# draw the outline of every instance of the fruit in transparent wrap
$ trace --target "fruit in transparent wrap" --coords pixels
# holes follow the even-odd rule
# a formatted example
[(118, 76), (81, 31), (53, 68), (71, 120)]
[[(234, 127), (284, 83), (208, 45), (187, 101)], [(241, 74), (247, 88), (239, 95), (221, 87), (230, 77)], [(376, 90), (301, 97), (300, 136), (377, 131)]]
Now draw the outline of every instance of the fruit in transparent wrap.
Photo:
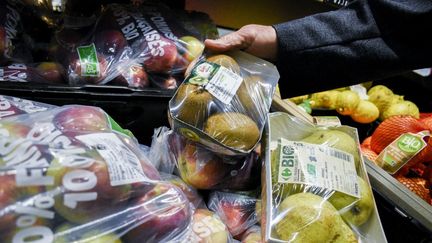
[(2, 119), (11, 116), (24, 114), (28, 114), (47, 110), (55, 107), (55, 106), (38, 102), (23, 99), (15, 97), (10, 96), (0, 95), (0, 119)]
[(270, 116), (270, 131), (269, 152), (269, 160), (266, 164), (263, 176), (263, 199), (262, 209), (264, 214), (262, 224), (264, 231), (263, 239), (273, 241), (279, 240), (285, 242), (355, 242), (367, 240), (369, 236), (363, 230), (370, 223), (376, 207), (373, 196), (360, 155), (358, 139), (355, 130), (349, 127), (328, 127), (312, 126), (284, 113), (275, 113)]
[(130, 242), (165, 242), (184, 235), (190, 224), (192, 217), (192, 205), (181, 189), (170, 182), (162, 181), (160, 174), (141, 150), (137, 141), (129, 131), (123, 129), (100, 108), (76, 105), (60, 107), (35, 113), (12, 116), (0, 120), (0, 147), (3, 152), (0, 157), (0, 230), (1, 237), (16, 242), (38, 239), (44, 242), (69, 242), (75, 240), (102, 242), (109, 240), (120, 243), (122, 238)]
[(198, 142), (214, 152), (229, 155), (245, 155), (257, 145), (261, 135), (272, 100), (279, 75), (274, 65), (243, 52), (238, 51), (223, 54), (211, 55), (206, 53), (189, 65), (185, 80), (169, 103), (170, 117), (173, 121), (172, 125), (174, 130), (179, 132), (190, 139)]
[(216, 213), (227, 226), (230, 233), (235, 237), (239, 237), (243, 233), (250, 227), (254, 225), (258, 222), (256, 213), (255, 212), (256, 203), (257, 199), (252, 197), (235, 193), (223, 192), (215, 191), (210, 194), (209, 199), (207, 204), (210, 210)]
[(258, 186), (258, 179), (261, 168), (257, 152), (252, 152), (246, 157), (221, 156), (194, 142), (188, 140), (171, 130), (165, 129), (154, 138), (150, 152), (150, 156), (165, 173), (171, 173), (176, 169), (181, 178), (188, 184), (197, 189), (220, 189), (243, 190), (250, 190)]
[[(188, 24), (194, 17), (185, 11), (173, 11), (161, 3), (154, 2), (135, 6), (128, 4), (109, 4), (104, 7), (95, 25), (94, 31), (80, 36), (67, 34), (69, 31), (76, 32), (74, 29), (66, 28), (57, 33), (57, 41), (60, 46), (59, 51), (55, 54), (66, 68), (68, 81), (72, 84), (110, 84), (126, 86), (140, 89), (153, 86), (159, 88), (173, 89), (177, 87), (178, 77), (182, 77), (184, 72), (191, 61), (201, 54), (204, 48), (203, 39), (211, 37), (215, 37), (210, 30), (216, 26), (208, 19), (202, 20), (207, 23), (207, 29), (199, 30)], [(65, 53), (66, 58), (60, 53)]]

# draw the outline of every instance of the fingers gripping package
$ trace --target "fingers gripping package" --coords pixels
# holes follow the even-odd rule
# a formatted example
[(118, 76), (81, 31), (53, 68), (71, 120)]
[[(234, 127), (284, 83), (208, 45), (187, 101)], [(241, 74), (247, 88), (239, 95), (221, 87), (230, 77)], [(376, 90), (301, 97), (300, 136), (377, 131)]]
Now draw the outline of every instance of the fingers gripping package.
[(208, 56), (202, 56), (188, 67), (186, 79), (178, 89), (176, 93), (169, 103), (170, 118), (173, 129), (189, 139), (201, 144), (214, 152), (227, 155), (246, 155), (254, 149), (260, 139), (266, 120), (279, 75), (274, 65), (245, 53), (239, 51), (230, 53)]
[[(110, 82), (114, 84), (128, 86), (134, 88), (142, 88), (147, 87), (151, 84), (156, 87), (177, 88), (177, 78), (182, 78), (188, 64), (201, 53), (204, 47), (202, 40), (213, 35), (211, 30), (203, 33), (190, 27), (193, 25), (187, 25), (176, 18), (177, 14), (161, 4), (146, 3), (138, 7), (133, 5), (117, 4), (109, 4), (103, 10), (96, 24), (94, 32), (89, 36), (77, 37), (69, 33), (79, 33), (79, 31), (64, 29), (57, 34), (57, 40), (65, 49), (68, 57), (65, 61), (62, 51), (58, 53), (60, 60), (64, 60), (69, 82), (74, 85), (79, 84), (104, 84)], [(77, 45), (74, 40), (71, 45), (71, 39), (80, 39)]]
[(330, 127), (314, 126), (305, 123), (285, 113), (274, 113), (270, 115), (268, 144), (266, 144), (266, 163), (263, 175), (263, 183), (262, 220), (264, 239), (271, 242), (382, 242), (386, 241), (377, 212), (376, 207), (364, 164), (361, 158), (357, 133), (356, 129), (346, 126)]
[(0, 234), (3, 242), (94, 242), (98, 240), (105, 242), (167, 242), (177, 237), (181, 237), (189, 225), (192, 217), (191, 205), (184, 193), (174, 184), (162, 181), (158, 172), (143, 153), (133, 135), (119, 126), (102, 109), (86, 106), (65, 106), (30, 114), (18, 115), (5, 118), (0, 121)]
[(189, 140), (178, 134), (165, 128), (163, 132), (156, 137), (161, 140), (157, 142), (153, 141), (150, 153), (152, 158), (160, 157), (154, 160), (161, 160), (158, 164), (158, 168), (165, 169), (167, 173), (171, 173), (175, 170), (185, 182), (197, 189), (219, 189), (242, 190), (253, 190), (258, 186), (259, 180), (259, 174), (261, 169), (258, 153), (254, 151), (245, 157), (237, 157), (221, 156), (209, 150), (197, 143)]

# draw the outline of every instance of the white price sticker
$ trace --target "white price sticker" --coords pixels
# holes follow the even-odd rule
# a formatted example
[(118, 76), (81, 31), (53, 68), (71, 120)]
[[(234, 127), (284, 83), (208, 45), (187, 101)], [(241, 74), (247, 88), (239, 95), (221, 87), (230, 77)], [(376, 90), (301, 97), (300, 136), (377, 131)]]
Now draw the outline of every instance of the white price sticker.
[(113, 133), (96, 133), (92, 134), (77, 136), (77, 138), (88, 146), (95, 148), (104, 159), (107, 164), (110, 177), (111, 186), (124, 185), (148, 180), (142, 168), (139, 158)]
[(285, 140), (286, 139), (280, 139), (280, 158), (278, 180), (279, 183), (298, 183), (312, 185), (342, 192), (358, 198), (360, 197), (359, 186), (355, 166), (354, 157), (349, 153), (323, 145), (319, 145)]
[(236, 93), (241, 84), (243, 80), (242, 77), (226, 68), (220, 65), (219, 69), (210, 80), (204, 88), (209, 91), (212, 95), (225, 104), (230, 104), (232, 99)]

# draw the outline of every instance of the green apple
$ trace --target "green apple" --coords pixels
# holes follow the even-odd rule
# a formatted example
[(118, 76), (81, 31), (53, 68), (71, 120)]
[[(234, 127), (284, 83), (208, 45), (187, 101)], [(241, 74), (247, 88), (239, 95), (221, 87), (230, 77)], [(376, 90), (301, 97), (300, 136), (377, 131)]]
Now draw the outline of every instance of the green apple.
[(374, 202), (372, 192), (368, 184), (362, 178), (358, 177), (360, 192), (360, 199), (357, 199), (344, 193), (339, 192), (335, 192), (329, 199), (329, 201), (336, 209), (342, 211), (341, 216), (348, 224), (352, 225), (359, 226), (367, 222), (371, 215), (374, 209)]
[(200, 55), (204, 49), (204, 45), (201, 41), (196, 38), (192, 36), (184, 36), (180, 38), (180, 41), (184, 43), (186, 45), (187, 49), (187, 51), (184, 55), (186, 59), (190, 62), (192, 61)]

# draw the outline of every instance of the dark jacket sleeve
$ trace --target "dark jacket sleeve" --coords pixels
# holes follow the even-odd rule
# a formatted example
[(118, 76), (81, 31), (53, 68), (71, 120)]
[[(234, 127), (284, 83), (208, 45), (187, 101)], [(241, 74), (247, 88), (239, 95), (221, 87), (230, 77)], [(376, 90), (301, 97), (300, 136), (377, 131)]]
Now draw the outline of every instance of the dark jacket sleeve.
[(279, 84), (283, 97), (290, 97), (349, 85), (361, 82), (380, 79), (418, 68), (432, 67), (432, 0), (358, 0), (344, 8), (314, 15), (273, 26), (277, 32), (278, 40), (278, 57), (277, 66), (281, 76)]

